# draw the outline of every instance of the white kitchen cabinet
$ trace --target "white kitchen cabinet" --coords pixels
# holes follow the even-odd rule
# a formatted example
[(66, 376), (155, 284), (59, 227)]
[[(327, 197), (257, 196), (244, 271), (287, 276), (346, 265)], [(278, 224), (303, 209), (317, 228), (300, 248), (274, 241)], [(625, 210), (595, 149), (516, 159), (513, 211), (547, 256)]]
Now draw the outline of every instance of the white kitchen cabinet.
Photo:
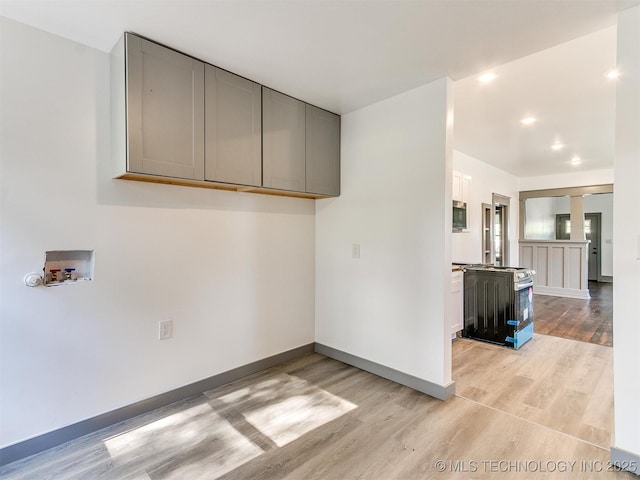
[(459, 171), (452, 171), (452, 200), (465, 202), (468, 205), (470, 201), (471, 177)]
[(466, 203), (469, 207), (470, 201), (471, 177), (463, 174), (462, 179), (462, 200), (465, 204)]
[(454, 339), (457, 332), (463, 329), (463, 311), (464, 293), (463, 282), (464, 275), (462, 271), (452, 271), (451, 310), (451, 338)]
[(452, 200), (457, 201), (462, 201), (462, 173), (454, 170), (452, 173)]

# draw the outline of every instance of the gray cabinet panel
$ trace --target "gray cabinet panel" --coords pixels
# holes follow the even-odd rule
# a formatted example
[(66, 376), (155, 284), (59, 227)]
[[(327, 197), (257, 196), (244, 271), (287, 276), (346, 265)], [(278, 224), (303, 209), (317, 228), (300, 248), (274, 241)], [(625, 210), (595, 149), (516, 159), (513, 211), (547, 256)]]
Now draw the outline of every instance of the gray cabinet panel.
[(303, 102), (263, 87), (263, 186), (271, 188), (301, 192), (305, 192), (305, 106)]
[(310, 105), (306, 105), (306, 192), (310, 193), (336, 196), (340, 194), (340, 117), (334, 114)]
[(213, 66), (205, 65), (205, 180), (253, 186), (262, 186), (261, 140), (261, 85)]
[(128, 171), (179, 178), (204, 180), (204, 64), (192, 58), (133, 35), (127, 34), (127, 99)]
[(133, 34), (125, 33), (111, 53), (112, 162), (114, 178), (161, 182), (231, 190), (238, 190), (312, 198), (340, 195), (340, 117), (178, 52)]

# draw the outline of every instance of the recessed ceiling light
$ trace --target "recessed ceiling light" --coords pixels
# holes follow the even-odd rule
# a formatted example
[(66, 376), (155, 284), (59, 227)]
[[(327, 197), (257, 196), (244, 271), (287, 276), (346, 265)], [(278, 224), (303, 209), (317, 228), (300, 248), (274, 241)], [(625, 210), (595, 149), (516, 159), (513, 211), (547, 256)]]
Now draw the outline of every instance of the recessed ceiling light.
[(571, 159), (571, 165), (580, 165), (582, 162), (580, 158), (581, 157), (575, 156)]
[(617, 69), (613, 69), (609, 71), (608, 71), (605, 76), (610, 79), (615, 79), (619, 78), (620, 74), (618, 70)]
[(564, 146), (562, 143), (556, 142), (555, 143), (551, 145), (551, 149), (555, 151), (556, 151), (560, 150), (564, 148)]
[(495, 73), (489, 72), (479, 76), (478, 79), (481, 83), (488, 83), (494, 80), (497, 76)]
[(520, 122), (524, 125), (529, 125), (533, 124), (536, 120), (536, 118), (531, 116), (530, 116), (523, 118)]

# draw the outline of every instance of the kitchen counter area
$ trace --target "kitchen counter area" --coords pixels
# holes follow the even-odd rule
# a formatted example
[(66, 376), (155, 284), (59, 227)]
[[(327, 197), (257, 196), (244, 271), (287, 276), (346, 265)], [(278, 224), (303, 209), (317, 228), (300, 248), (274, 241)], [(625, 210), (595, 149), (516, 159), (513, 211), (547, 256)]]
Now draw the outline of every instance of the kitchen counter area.
[(452, 272), (459, 271), (464, 272), (465, 267), (472, 265), (477, 265), (475, 264), (459, 262), (452, 262)]

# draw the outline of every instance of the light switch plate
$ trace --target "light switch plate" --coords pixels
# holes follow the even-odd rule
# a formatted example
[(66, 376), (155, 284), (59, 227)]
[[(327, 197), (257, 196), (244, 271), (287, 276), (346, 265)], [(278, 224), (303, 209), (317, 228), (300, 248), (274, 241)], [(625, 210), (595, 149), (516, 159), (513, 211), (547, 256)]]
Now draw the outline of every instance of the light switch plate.
[(160, 340), (167, 339), (172, 337), (173, 329), (173, 327), (172, 320), (167, 320), (163, 321), (160, 321), (159, 324), (158, 339)]

